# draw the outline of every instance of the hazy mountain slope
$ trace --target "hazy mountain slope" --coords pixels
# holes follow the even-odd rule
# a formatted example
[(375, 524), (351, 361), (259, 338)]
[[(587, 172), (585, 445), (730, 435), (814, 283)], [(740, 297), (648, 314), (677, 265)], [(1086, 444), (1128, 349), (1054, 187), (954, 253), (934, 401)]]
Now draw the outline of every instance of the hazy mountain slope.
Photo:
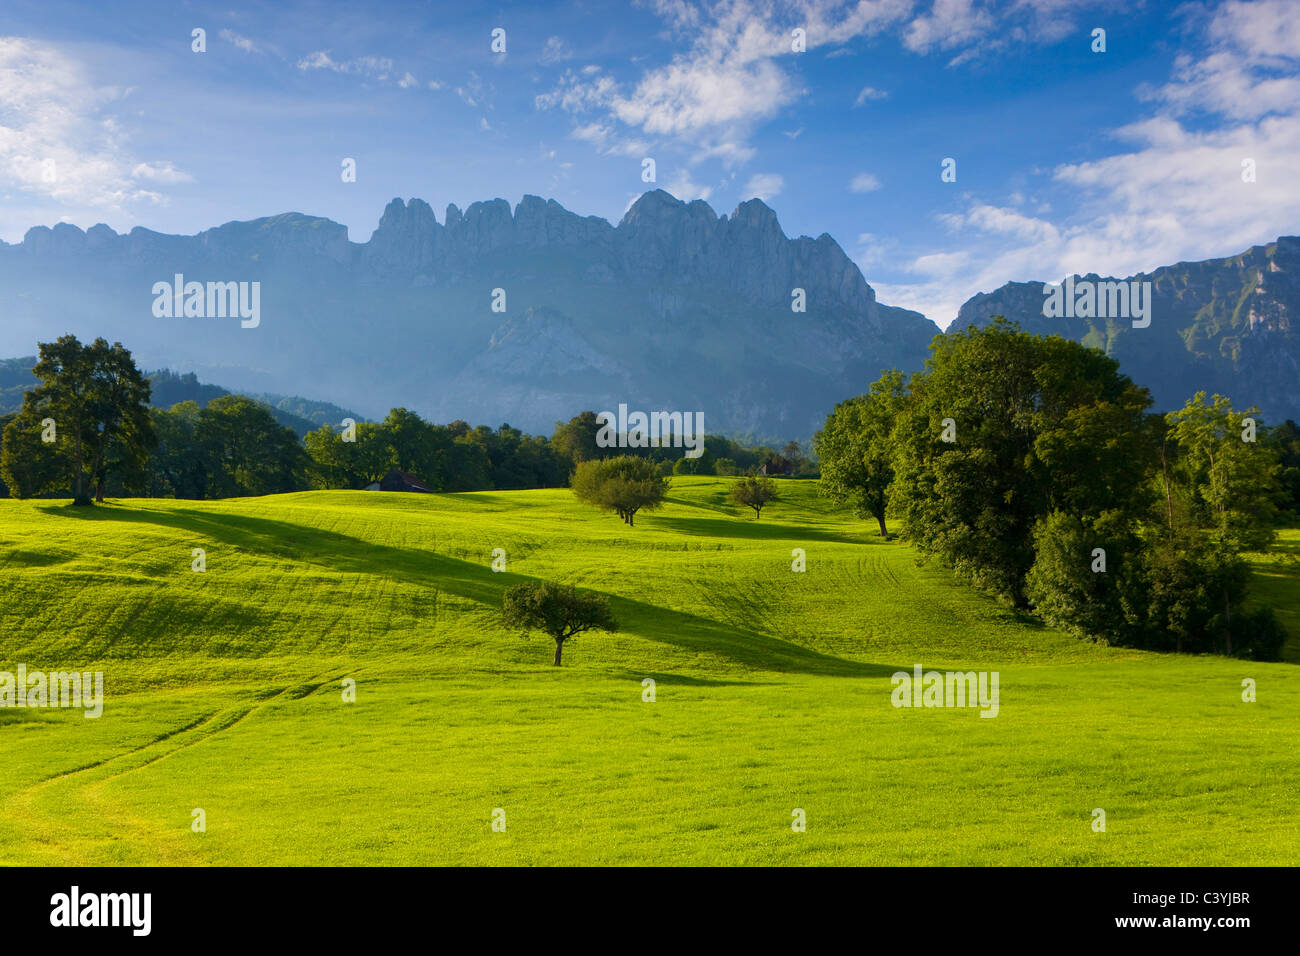
[[(31, 353), (35, 342), (66, 332), (123, 340), (145, 366), (193, 369), (236, 390), (321, 395), (372, 416), (403, 404), (437, 420), (463, 419), (548, 432), (555, 421), (587, 408), (664, 408), (703, 412), (708, 430), (809, 435), (836, 401), (864, 390), (884, 367), (920, 368), (936, 326), (917, 313), (880, 305), (856, 266), (830, 237), (787, 239), (770, 208), (754, 199), (721, 218), (705, 202), (684, 203), (659, 190), (642, 195), (617, 226), (530, 196), (513, 209), (503, 200), (449, 207), (441, 223), (426, 202), (393, 200), (368, 243), (350, 243), (342, 225), (293, 213), (223, 226), (186, 238), (136, 229), (121, 237), (105, 226), (35, 228), (20, 245), (0, 247), (0, 285), (9, 304), (0, 329), (0, 354)], [(261, 282), (261, 324), (242, 329), (237, 318), (154, 318), (152, 286), (180, 272), (187, 281)], [(807, 312), (792, 312), (792, 290), (804, 289)], [(495, 289), (504, 290), (505, 312), (492, 311)]]
[[(284, 396), (266, 393), (247, 393), (249, 397), (270, 406), (273, 415), (280, 424), (293, 429), (301, 436), (322, 424), (338, 425), (345, 416), (360, 420), (357, 414), (326, 402), (316, 401), (295, 396)], [(206, 406), (212, 399), (229, 394), (230, 390), (217, 385), (201, 383), (193, 373), (178, 374), (166, 369), (147, 373), (151, 384), (151, 405), (165, 409), (184, 401), (194, 401), (201, 407)], [(0, 415), (16, 411), (22, 406), (24, 393), (40, 382), (30, 371), (37, 361), (35, 356), (0, 360)]]
[[(541, 434), (582, 409), (702, 410), (709, 431), (806, 438), (838, 400), (863, 392), (884, 368), (920, 369), (937, 326), (917, 313), (880, 304), (859, 270), (830, 236), (788, 238), (767, 205), (755, 199), (720, 217), (703, 201), (684, 203), (657, 189), (640, 197), (616, 226), (528, 195), (513, 210), (504, 199), (448, 207), (441, 221), (423, 200), (392, 200), (367, 243), (351, 243), (342, 224), (294, 213), (224, 225), (193, 236), (167, 236), (139, 228), (120, 236), (106, 226), (33, 228), (20, 245), (0, 245), (0, 354), (31, 354), (36, 343), (69, 331), (126, 342), (143, 367), (181, 369), (249, 394), (313, 394), (376, 418), (399, 404), (439, 421), (506, 422)], [(1230, 258), (1172, 265), (1131, 279), (1153, 283), (1154, 309), (1151, 327), (1133, 330), (1128, 320), (1044, 318), (1042, 283), (1011, 283), (965, 303), (953, 329), (1003, 313), (1031, 331), (1065, 334), (1115, 354), (1129, 376), (1151, 387), (1161, 408), (1176, 407), (1198, 389), (1226, 391), (1239, 406), (1260, 405), (1269, 420), (1300, 416), (1300, 344), (1293, 319), (1300, 307), (1300, 238), (1286, 237)], [(260, 282), (260, 324), (242, 329), (238, 318), (155, 318), (153, 286), (181, 274), (187, 282)], [(793, 290), (804, 289), (807, 312), (791, 311)]]
[(1152, 282), (1153, 302), (1151, 325), (1135, 329), (1128, 320), (1043, 317), (1044, 282), (1008, 283), (994, 292), (975, 296), (963, 305), (950, 331), (987, 321), (991, 315), (1004, 315), (1032, 332), (1061, 334), (1109, 351), (1132, 379), (1151, 387), (1160, 408), (1178, 407), (1198, 389), (1227, 393), (1238, 407), (1259, 406), (1269, 422), (1300, 417), (1300, 239), (1292, 235), (1228, 258), (1176, 264), (1125, 279)]

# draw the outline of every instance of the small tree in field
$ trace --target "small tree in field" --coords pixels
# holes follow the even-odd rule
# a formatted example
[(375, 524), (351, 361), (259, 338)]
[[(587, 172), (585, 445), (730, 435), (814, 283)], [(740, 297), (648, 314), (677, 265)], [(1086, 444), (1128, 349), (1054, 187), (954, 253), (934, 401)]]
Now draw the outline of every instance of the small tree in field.
[(607, 596), (587, 592), (579, 592), (572, 586), (565, 587), (551, 582), (517, 584), (506, 591), (503, 600), (503, 616), (506, 627), (520, 627), (526, 634), (532, 630), (540, 630), (550, 635), (555, 642), (554, 666), (560, 666), (563, 643), (579, 633), (594, 629), (615, 632), (619, 628), (610, 610)]
[(578, 464), (571, 481), (571, 487), (580, 500), (604, 510), (616, 512), (629, 526), (634, 525), (634, 516), (640, 510), (655, 510), (661, 506), (670, 482), (659, 473), (658, 466), (649, 459), (631, 456), (622, 456), (616, 458), (584, 461)]
[(776, 484), (772, 479), (765, 477), (747, 476), (739, 479), (732, 485), (731, 498), (733, 502), (752, 508), (756, 513), (756, 520), (761, 519), (761, 510), (769, 502), (779, 500)]

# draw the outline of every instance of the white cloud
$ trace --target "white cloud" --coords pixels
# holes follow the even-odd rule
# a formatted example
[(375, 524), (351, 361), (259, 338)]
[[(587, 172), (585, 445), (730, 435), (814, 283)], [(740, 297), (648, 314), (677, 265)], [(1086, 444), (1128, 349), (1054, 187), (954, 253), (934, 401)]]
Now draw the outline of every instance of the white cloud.
[(1166, 114), (1178, 116), (1202, 112), (1239, 120), (1253, 120), (1269, 115), (1294, 115), (1300, 102), (1300, 78), (1295, 71), (1300, 55), (1300, 7), (1291, 0), (1259, 0), (1253, 3), (1228, 2), (1217, 10), (1206, 30), (1216, 41), (1209, 55), (1195, 57), (1185, 54), (1177, 57), (1171, 81), (1158, 89), (1143, 88), (1140, 95), (1163, 106)]
[(388, 57), (365, 56), (343, 61), (336, 61), (329, 56), (329, 51), (313, 51), (296, 62), (297, 69), (304, 71), (322, 69), (343, 74), (358, 75), (382, 81), (388, 79), (393, 70), (393, 61)]
[(1012, 0), (999, 4), (978, 0), (933, 0), (928, 8), (911, 19), (903, 33), (903, 43), (907, 49), (924, 54), (939, 51), (955, 52), (948, 65), (954, 67), (970, 60), (1001, 54), (1014, 44), (1037, 43), (1056, 43), (1078, 33), (1081, 28), (1080, 15), (1086, 14), (1094, 18), (1086, 26), (1107, 24), (1096, 19), (1109, 11), (1125, 12), (1132, 0)]
[(416, 79), (410, 72), (406, 72), (402, 78), (398, 83), (398, 86), (403, 89), (408, 89), (420, 85)]
[(859, 107), (872, 100), (883, 99), (889, 95), (885, 92), (869, 86), (863, 88), (856, 98), (854, 106)]
[(550, 36), (545, 42), (544, 47), (539, 57), (539, 63), (543, 65), (551, 65), (572, 59), (573, 54), (563, 39), (558, 36)]
[(237, 48), (247, 53), (258, 53), (263, 52), (255, 44), (252, 40), (228, 29), (222, 29), (218, 34), (220, 38), (232, 44)]
[(326, 51), (314, 51), (298, 60), (296, 65), (299, 70), (324, 69), (339, 70), (340, 66), (332, 60)]
[(882, 185), (878, 178), (868, 172), (863, 172), (854, 176), (850, 184), (850, 191), (857, 193), (867, 193), (880, 189)]
[(687, 201), (698, 199), (707, 200), (712, 194), (712, 188), (694, 183), (687, 170), (680, 170), (676, 176), (665, 189), (680, 200)]
[(764, 200), (769, 201), (778, 195), (783, 189), (784, 181), (781, 175), (773, 173), (758, 173), (751, 177), (745, 187), (745, 194)]
[(468, 105), (476, 108), (482, 103), (489, 99), (493, 90), (490, 84), (486, 84), (476, 71), (470, 71), (466, 82), (462, 85), (455, 87), (455, 93)]
[[(852, 54), (844, 43), (895, 28), (901, 31), (904, 45), (915, 52), (957, 51), (954, 62), (1017, 41), (1064, 38), (1074, 27), (1070, 16), (1075, 10), (1098, 6), (1095, 0), (1015, 0), (994, 10), (976, 0), (932, 0), (927, 7), (912, 0), (810, 0), (782, 5), (764, 0), (651, 0), (652, 7), (668, 23), (670, 35), (686, 44), (669, 62), (649, 68), (632, 84), (620, 84), (607, 74), (592, 77), (567, 71), (553, 90), (534, 98), (537, 109), (558, 108), (576, 114), (601, 112), (606, 122), (615, 122), (652, 136), (669, 138), (697, 151), (692, 162), (716, 157), (709, 144), (732, 143), (732, 158), (744, 155), (754, 129), (799, 100), (806, 92), (795, 70), (791, 31), (795, 26), (805, 30), (807, 52), (825, 46), (829, 57)], [(871, 86), (860, 91), (855, 106), (887, 95)], [(1121, 5), (1125, 0), (1103, 0), (1102, 7)]]
[(569, 133), (572, 138), (592, 143), (597, 146), (603, 148), (612, 131), (610, 126), (599, 123), (592, 123), (576, 127)]
[(613, 114), (624, 123), (652, 134), (689, 136), (720, 127), (728, 127), (770, 117), (794, 100), (794, 91), (785, 73), (772, 62), (764, 61), (739, 65), (716, 62), (682, 60), (648, 74), (627, 97), (616, 97), (610, 104)]
[(719, 159), (726, 168), (742, 165), (752, 159), (756, 153), (755, 149), (743, 143), (731, 141), (704, 144), (692, 157), (692, 163), (698, 163), (710, 159)]
[[(626, 85), (586, 67), (581, 74), (567, 70), (553, 89), (534, 98), (536, 109), (561, 109), (577, 115), (595, 111), (609, 121), (698, 150), (710, 143), (732, 142), (735, 156), (746, 150), (755, 128), (799, 100), (806, 92), (795, 70), (791, 31), (797, 26), (805, 31), (806, 51), (828, 47), (827, 57), (851, 55), (847, 41), (899, 29), (904, 46), (914, 52), (953, 51), (952, 65), (1012, 44), (1061, 40), (1076, 30), (1075, 12), (1124, 7), (1126, 0), (1011, 0), (1000, 6), (978, 0), (930, 0), (928, 6), (915, 0), (807, 0), (786, 4), (757, 0), (648, 0), (650, 6), (668, 23), (668, 35), (685, 46), (666, 63), (648, 68), (636, 81)], [(858, 94), (857, 106), (887, 94), (868, 86)], [(691, 162), (713, 156), (706, 147)]]
[(193, 182), (193, 177), (186, 173), (177, 169), (169, 162), (155, 164), (141, 163), (136, 165), (132, 171), (132, 176), (136, 179), (168, 184)]
[(991, 32), (996, 22), (994, 16), (986, 10), (976, 7), (974, 0), (935, 0), (929, 14), (916, 17), (909, 25), (904, 35), (904, 45), (914, 52), (925, 53), (934, 48), (949, 49), (966, 45)]
[(1026, 242), (1039, 243), (1054, 243), (1059, 241), (1060, 234), (1056, 227), (1047, 221), (1027, 216), (1013, 209), (977, 203), (964, 213), (949, 214), (938, 217), (952, 230), (974, 229), (986, 234), (1001, 235)]
[(345, 72), (357, 72), (373, 76), (381, 80), (387, 78), (393, 67), (392, 59), (383, 57), (365, 56), (346, 62), (343, 66)]
[(1258, 61), (1274, 57), (1294, 60), (1300, 53), (1300, 13), (1292, 0), (1258, 0), (1248, 3), (1233, 0), (1219, 7), (1209, 28), (1210, 34), (1220, 36), (1225, 43)]
[(885, 261), (887, 255), (895, 244), (892, 239), (869, 233), (860, 233), (857, 239), (855, 260), (865, 275), (869, 278), (871, 272), (875, 266)]
[(65, 206), (117, 210), (133, 202), (163, 203), (167, 197), (143, 183), (173, 183), (189, 181), (189, 176), (166, 161), (145, 162), (131, 155), (126, 134), (108, 109), (124, 97), (122, 89), (96, 84), (80, 61), (64, 55), (56, 47), (23, 38), (0, 37), (0, 178), (21, 190)]
[(559, 108), (570, 113), (579, 114), (595, 109), (602, 109), (607, 106), (617, 92), (617, 85), (613, 78), (608, 76), (600, 76), (590, 81), (583, 81), (577, 74), (570, 70), (566, 70), (556, 88), (550, 92), (537, 95), (534, 100), (536, 109)]
[[(1146, 117), (1109, 132), (1122, 148), (1100, 159), (1061, 165), (1048, 173), (1055, 188), (1067, 191), (1070, 213), (1046, 219), (1046, 213), (1065, 204), (1038, 204), (1030, 215), (1015, 198), (1009, 207), (969, 197), (963, 210), (939, 218), (967, 247), (916, 258), (908, 269), (923, 278), (922, 282), (876, 286), (882, 300), (923, 311), (941, 325), (955, 317), (958, 307), (974, 293), (991, 291), (1009, 281), (1058, 281), (1067, 274), (1092, 272), (1123, 277), (1173, 263), (1228, 256), (1295, 231), (1300, 217), (1300, 191), (1295, 188), (1295, 158), (1300, 152), (1300, 4), (1261, 0), (1255, 3), (1227, 2), (1202, 19), (1205, 50), (1177, 58), (1167, 84), (1137, 91), (1155, 110)], [(1242, 162), (1249, 159), (1255, 162), (1256, 182), (1242, 181)]]
[(560, 108), (575, 114), (598, 110), (610, 121), (650, 135), (675, 139), (696, 151), (693, 163), (714, 157), (735, 164), (753, 156), (747, 141), (755, 126), (779, 113), (803, 94), (802, 84), (785, 64), (792, 61), (791, 28), (804, 27), (808, 49), (826, 45), (837, 46), (854, 37), (871, 35), (902, 19), (911, 7), (911, 0), (863, 0), (852, 5), (816, 0), (790, 10), (756, 0), (726, 0), (720, 3), (696, 4), (682, 0), (656, 0), (655, 9), (689, 46), (667, 63), (646, 70), (629, 88), (605, 74), (590, 78), (567, 71), (554, 90), (535, 98), (538, 109)]
[(911, 271), (946, 280), (951, 279), (967, 266), (970, 260), (970, 253), (963, 250), (946, 253), (938, 253), (921, 256), (914, 260), (910, 267)]
[(619, 137), (613, 126), (596, 122), (575, 127), (569, 134), (571, 138), (590, 143), (596, 147), (603, 155), (614, 155), (634, 157), (644, 157), (651, 151), (651, 144), (647, 141), (635, 138)]

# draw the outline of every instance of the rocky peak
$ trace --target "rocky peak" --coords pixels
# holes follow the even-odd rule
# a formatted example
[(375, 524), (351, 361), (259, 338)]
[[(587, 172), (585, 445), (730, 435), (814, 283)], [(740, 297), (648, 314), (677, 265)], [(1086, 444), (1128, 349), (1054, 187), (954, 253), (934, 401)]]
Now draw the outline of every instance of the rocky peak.
[(364, 248), (363, 260), (370, 269), (379, 275), (427, 275), (432, 271), (436, 234), (440, 230), (433, 209), (424, 201), (415, 197), (407, 203), (396, 197), (386, 207), (377, 228)]
[(498, 198), (488, 201), (473, 202), (465, 211), (463, 218), (449, 237), (472, 257), (477, 257), (493, 250), (511, 244), (514, 232), (514, 220), (509, 203), (505, 199)]
[(338, 262), (345, 261), (349, 255), (346, 227), (327, 219), (292, 212), (248, 221), (233, 221), (203, 232), (192, 238), (167, 236), (159, 238), (169, 246), (178, 243), (184, 246), (193, 244), (218, 261), (243, 263), (252, 260), (263, 262), (274, 259), (297, 260), (322, 257)]
[(645, 193), (631, 205), (618, 225), (619, 230), (650, 226), (656, 222), (665, 221), (678, 211), (684, 208), (686, 204), (662, 189), (655, 189)]
[(785, 239), (785, 235), (780, 226), (775, 212), (760, 199), (756, 198), (745, 201), (738, 205), (729, 218), (731, 222), (752, 229), (768, 233), (774, 233)]
[(112, 228), (103, 223), (98, 223), (87, 230), (87, 244), (89, 248), (99, 249), (111, 247), (121, 238)]
[(24, 237), (23, 246), (33, 253), (40, 255), (68, 256), (77, 254), (86, 248), (86, 234), (73, 224), (59, 222), (52, 228), (38, 226), (28, 230)]
[(516, 208), (514, 216), (515, 241), (530, 246), (553, 245), (570, 245), (578, 243), (599, 241), (609, 238), (615, 230), (606, 221), (597, 217), (582, 217), (570, 211), (554, 200), (544, 200), (537, 196), (525, 195)]
[(830, 237), (790, 239), (785, 235), (773, 210), (758, 198), (742, 202), (729, 217), (720, 218), (705, 201), (681, 202), (662, 190), (653, 190), (640, 197), (626, 213), (617, 230), (624, 241), (622, 258), (627, 271), (647, 277), (667, 277), (671, 281), (722, 282), (751, 301), (788, 308), (794, 288), (804, 288), (809, 310), (869, 312), (874, 308), (876, 298), (857, 267)]

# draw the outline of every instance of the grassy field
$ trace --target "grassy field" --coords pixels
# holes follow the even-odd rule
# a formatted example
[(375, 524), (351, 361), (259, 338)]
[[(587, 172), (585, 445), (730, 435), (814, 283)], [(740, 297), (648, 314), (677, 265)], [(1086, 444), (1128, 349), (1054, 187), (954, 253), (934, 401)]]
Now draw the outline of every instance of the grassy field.
[[(104, 671), (104, 716), (86, 720), (78, 710), (0, 708), (0, 863), (99, 864), (1293, 864), (1299, 845), (1300, 668), (1208, 657), (1178, 658), (1079, 643), (976, 593), (817, 497), (814, 483), (786, 481), (760, 522), (727, 504), (725, 479), (675, 478), (667, 507), (628, 526), (578, 505), (567, 490), (420, 496), (327, 491), (210, 503), (134, 499), (80, 510), (59, 502), (0, 502), (0, 669)], [(497, 618), (503, 588), (526, 579), (553, 579), (610, 594), (621, 632), (587, 634), (566, 647), (564, 667), (552, 668), (549, 639), (505, 630)], [(894, 709), (889, 675), (914, 666), (1000, 673), (1000, 713), (983, 720), (978, 709)], [(1288, 532), (1279, 551), (1256, 562), (1258, 592), (1300, 636), (1300, 532)], [(1242, 679), (1256, 680), (1258, 701), (1242, 702)], [(192, 549), (206, 550), (206, 573), (191, 571)], [(491, 571), (493, 549), (505, 549), (507, 572)], [(792, 572), (793, 548), (805, 550), (807, 571)], [(344, 679), (356, 680), (356, 702), (343, 701)], [(204, 810), (207, 832), (192, 831), (194, 809)], [(795, 809), (805, 811), (806, 833), (792, 830)], [(655, 680), (655, 701), (643, 701), (643, 679)], [(1096, 808), (1106, 811), (1106, 832), (1092, 829)]]

